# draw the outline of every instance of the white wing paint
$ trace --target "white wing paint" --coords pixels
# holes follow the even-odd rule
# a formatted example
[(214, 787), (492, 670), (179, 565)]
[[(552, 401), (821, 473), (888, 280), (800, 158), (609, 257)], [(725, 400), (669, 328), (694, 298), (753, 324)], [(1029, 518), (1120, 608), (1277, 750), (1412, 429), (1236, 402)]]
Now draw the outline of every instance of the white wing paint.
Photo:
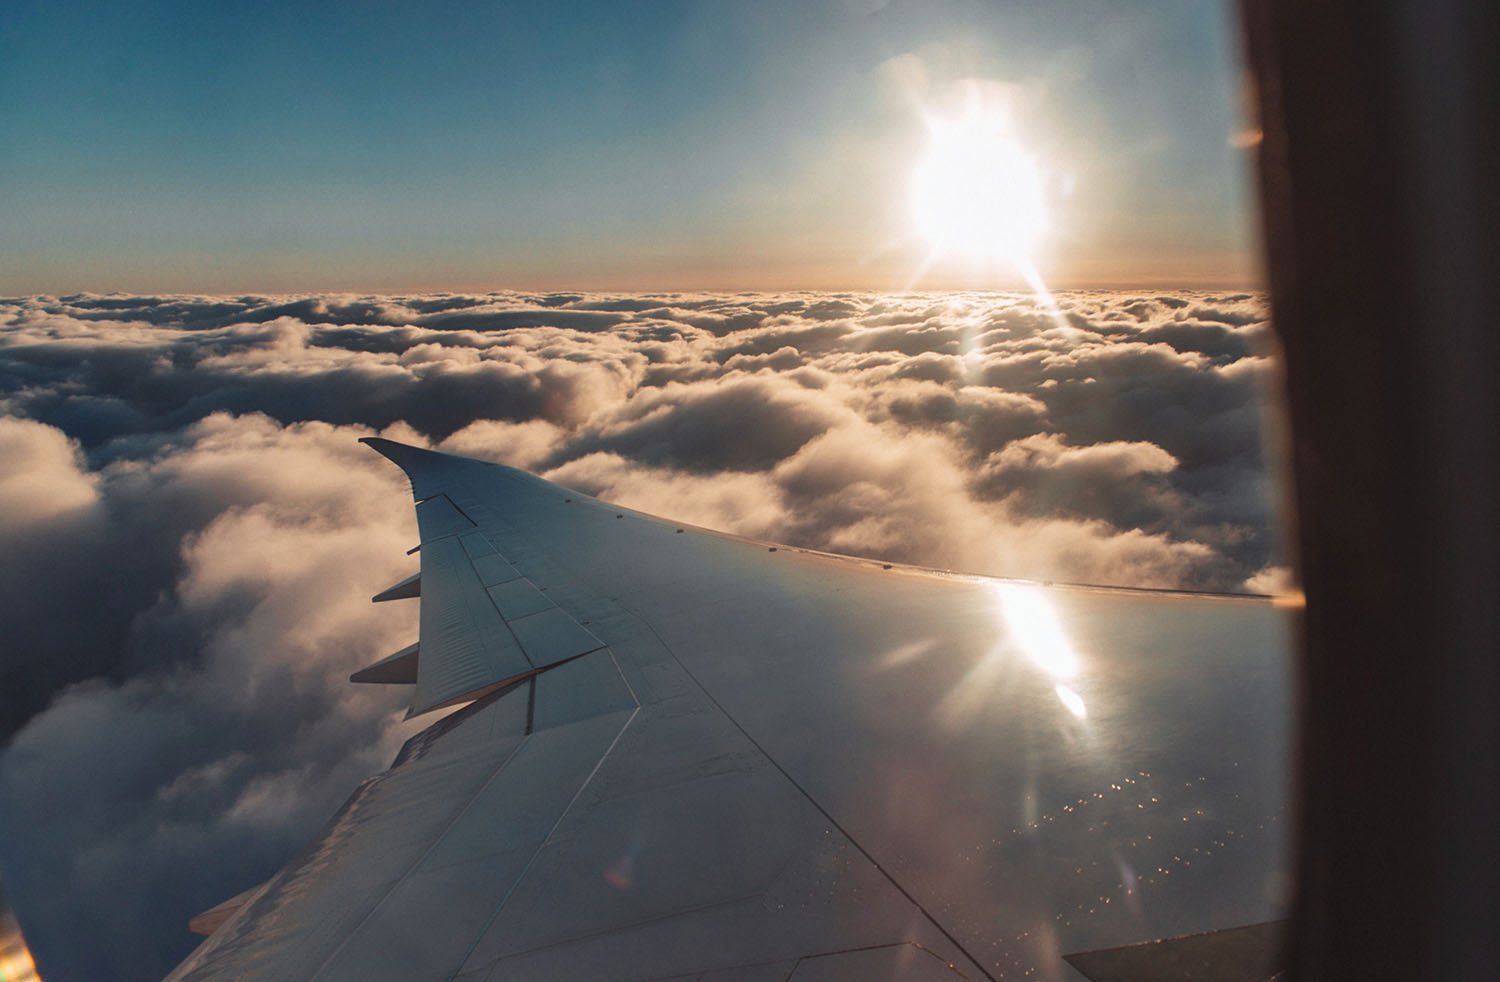
[(1265, 954), (1228, 929), (1273, 919), (1283, 854), (1287, 623), (1268, 601), (992, 581), (782, 548), (689, 528), (606, 504), (516, 470), (372, 439), (411, 479), (421, 531), (420, 574), (375, 598), (420, 597), (420, 642), (355, 677), (413, 684), (412, 714), (458, 706), (408, 743), (389, 770), (366, 781), (309, 846), (266, 884), (217, 911), (212, 933), (170, 979), (663, 979), (746, 980), (1076, 978), (1061, 956), (1086, 951), (1079, 965), (1141, 964), (1139, 949), (1113, 959), (1106, 950), (1163, 937), (1221, 931), (1236, 942), (1237, 971)]

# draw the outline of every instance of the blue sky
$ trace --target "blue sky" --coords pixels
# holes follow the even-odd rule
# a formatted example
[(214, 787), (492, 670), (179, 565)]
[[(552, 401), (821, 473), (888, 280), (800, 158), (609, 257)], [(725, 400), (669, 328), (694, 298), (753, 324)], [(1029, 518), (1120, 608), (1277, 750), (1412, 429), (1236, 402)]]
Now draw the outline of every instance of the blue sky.
[[(1061, 286), (1246, 284), (1251, 250), (1245, 151), (1236, 149), (1238, 73), (1229, 13), (1221, 2), (1059, 3), (863, 0), (308, 5), (283, 3), (10, 3), (0, 26), (0, 178), (0, 293), (130, 290), (214, 291), (489, 288), (903, 288), (920, 260), (907, 222), (907, 182), (926, 138), (922, 112), (967, 78), (1009, 92), (1018, 136), (1048, 180), (1053, 230), (1036, 262), (1047, 280)], [(921, 286), (976, 285), (970, 274), (936, 268)]]

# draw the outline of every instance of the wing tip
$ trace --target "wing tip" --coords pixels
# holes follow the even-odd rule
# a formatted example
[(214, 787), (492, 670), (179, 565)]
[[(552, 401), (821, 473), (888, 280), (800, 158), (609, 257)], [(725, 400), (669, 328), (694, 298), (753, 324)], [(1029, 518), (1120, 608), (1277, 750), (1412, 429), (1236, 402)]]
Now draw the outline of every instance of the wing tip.
[(399, 465), (402, 465), (402, 458), (410, 459), (416, 453), (430, 452), (418, 447), (376, 436), (359, 437), (358, 442), (367, 446)]
[(412, 483), (413, 496), (418, 500), (429, 496), (441, 488), (445, 475), (453, 463), (465, 460), (449, 454), (380, 437), (359, 437), (359, 442), (378, 452), (400, 468)]

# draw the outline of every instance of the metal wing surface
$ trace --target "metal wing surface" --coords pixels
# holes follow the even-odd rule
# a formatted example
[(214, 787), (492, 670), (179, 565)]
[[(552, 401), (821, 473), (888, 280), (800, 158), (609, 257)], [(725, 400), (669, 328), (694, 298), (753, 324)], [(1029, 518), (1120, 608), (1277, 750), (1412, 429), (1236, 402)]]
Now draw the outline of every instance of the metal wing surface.
[(217, 928), (170, 979), (682, 979), (727, 980), (1077, 978), (1061, 956), (1267, 921), (1277, 916), (1286, 730), (1285, 614), (1263, 600), (1050, 586), (959, 576), (755, 543), (618, 508), (512, 469), (371, 439), (410, 476), (421, 530), (420, 575), (380, 596), (420, 596), (420, 642), (355, 677), (413, 685), (413, 714), (462, 704), (409, 741), (389, 770), (367, 780), (305, 850), (262, 887), (215, 911)]

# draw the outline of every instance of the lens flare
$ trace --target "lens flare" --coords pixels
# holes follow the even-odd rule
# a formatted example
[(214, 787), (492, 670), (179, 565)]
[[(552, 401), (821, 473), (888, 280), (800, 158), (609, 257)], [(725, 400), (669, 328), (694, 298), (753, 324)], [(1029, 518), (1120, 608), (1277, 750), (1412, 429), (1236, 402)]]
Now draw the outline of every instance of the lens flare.
[(18, 924), (3, 900), (0, 898), (0, 982), (40, 982), (31, 954)]

